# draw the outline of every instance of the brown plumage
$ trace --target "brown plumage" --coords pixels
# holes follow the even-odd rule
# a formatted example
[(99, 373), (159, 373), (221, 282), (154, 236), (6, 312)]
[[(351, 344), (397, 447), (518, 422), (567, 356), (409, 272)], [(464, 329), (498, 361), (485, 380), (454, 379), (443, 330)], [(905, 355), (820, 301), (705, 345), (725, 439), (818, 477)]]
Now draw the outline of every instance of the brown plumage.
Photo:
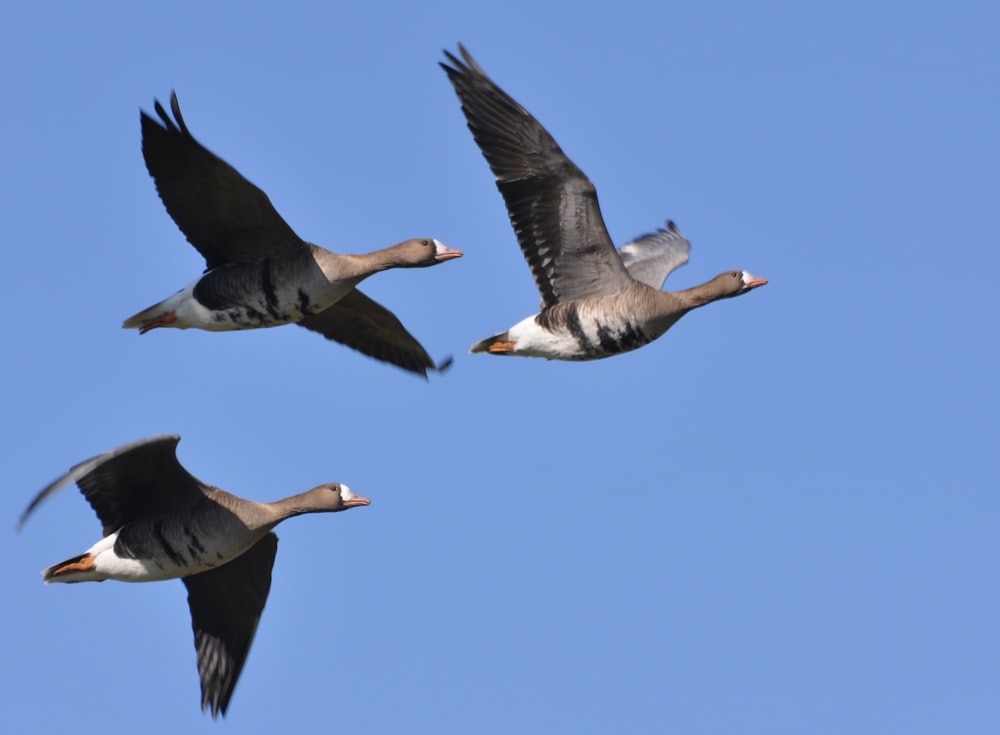
[[(372, 274), (391, 268), (432, 266), (463, 255), (431, 238), (410, 239), (392, 247), (361, 255), (340, 255), (302, 240), (274, 209), (266, 194), (239, 174), (234, 168), (202, 146), (191, 134), (181, 114), (176, 94), (170, 96), (171, 117), (157, 101), (154, 107), (159, 120), (141, 112), (142, 148), (146, 165), (166, 209), (191, 244), (205, 257), (206, 272), (177, 294), (128, 318), (122, 326), (146, 332), (157, 327), (198, 328), (213, 331), (241, 330), (297, 323), (372, 357), (425, 376), (435, 365), (427, 353), (391, 312), (356, 291), (357, 284)], [(340, 308), (335, 308), (344, 297), (353, 297)]]
[(243, 666), (269, 592), (278, 539), (271, 529), (284, 520), (304, 513), (335, 512), (370, 504), (345, 486), (334, 482), (269, 504), (244, 499), (204, 483), (186, 471), (176, 458), (177, 435), (168, 435), (139, 440), (82, 462), (38, 493), (21, 516), (19, 527), (48, 496), (75, 481), (102, 523), (103, 538), (84, 553), (45, 569), (42, 578), (48, 583), (117, 580), (135, 582), (181, 578), (187, 588), (202, 692), (202, 709), (210, 709), (213, 715), (224, 714)]
[(640, 347), (659, 337), (688, 311), (711, 301), (744, 293), (768, 282), (743, 271), (729, 271), (694, 289), (671, 293), (660, 290), (670, 271), (687, 262), (690, 245), (673, 223), (616, 250), (605, 227), (594, 186), (584, 173), (566, 156), (549, 133), (523, 107), (497, 86), (460, 44), (461, 59), (445, 51), (449, 64), (441, 63), (459, 98), (470, 130), (496, 178), (496, 184), (505, 201), (510, 220), (541, 297), (541, 311), (504, 332), (474, 344), (470, 351), (566, 360), (586, 360), (607, 357)]

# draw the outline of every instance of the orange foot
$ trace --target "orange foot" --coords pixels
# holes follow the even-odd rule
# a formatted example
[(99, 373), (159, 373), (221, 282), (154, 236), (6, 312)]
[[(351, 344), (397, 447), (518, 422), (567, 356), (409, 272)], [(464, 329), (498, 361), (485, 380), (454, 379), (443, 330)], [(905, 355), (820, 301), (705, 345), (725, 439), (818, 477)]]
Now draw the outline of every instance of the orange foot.
[(70, 562), (52, 571), (51, 576), (55, 577), (64, 574), (72, 572), (87, 572), (93, 570), (96, 566), (95, 561), (95, 557), (88, 554), (75, 561)]
[(169, 312), (169, 313), (147, 320), (143, 321), (138, 332), (142, 335), (155, 328), (169, 326), (177, 321), (177, 317), (175, 312)]
[(515, 342), (495, 342), (488, 347), (488, 352), (494, 354), (502, 354), (513, 353), (515, 350)]

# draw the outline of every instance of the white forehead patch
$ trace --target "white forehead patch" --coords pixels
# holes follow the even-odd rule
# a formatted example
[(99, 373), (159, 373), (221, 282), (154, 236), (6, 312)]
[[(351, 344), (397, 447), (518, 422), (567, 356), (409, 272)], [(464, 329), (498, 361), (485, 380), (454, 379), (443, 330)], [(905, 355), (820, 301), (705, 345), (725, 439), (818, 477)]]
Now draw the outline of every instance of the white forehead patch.
[(340, 484), (341, 492), (341, 497), (343, 501), (349, 501), (354, 499), (357, 497), (349, 488), (346, 484)]
[(741, 279), (743, 286), (747, 285), (749, 279), (754, 277), (745, 270), (742, 273)]

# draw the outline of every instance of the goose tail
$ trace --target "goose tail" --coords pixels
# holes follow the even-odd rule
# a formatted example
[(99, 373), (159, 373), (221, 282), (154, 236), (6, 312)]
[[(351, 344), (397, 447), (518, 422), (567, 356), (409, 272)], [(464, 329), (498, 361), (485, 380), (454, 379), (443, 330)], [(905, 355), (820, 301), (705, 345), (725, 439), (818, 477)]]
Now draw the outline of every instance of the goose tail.
[(160, 302), (130, 317), (124, 321), (122, 327), (128, 329), (142, 328), (143, 324), (159, 316), (161, 316), (164, 310), (163, 302)]
[(93, 570), (95, 566), (94, 557), (89, 553), (84, 553), (49, 567), (42, 572), (43, 582), (48, 583), (64, 582), (69, 583), (94, 580)]
[(514, 344), (510, 337), (509, 332), (503, 332), (490, 337), (473, 344), (469, 350), (470, 354), (484, 353), (503, 354), (508, 354), (513, 352)]

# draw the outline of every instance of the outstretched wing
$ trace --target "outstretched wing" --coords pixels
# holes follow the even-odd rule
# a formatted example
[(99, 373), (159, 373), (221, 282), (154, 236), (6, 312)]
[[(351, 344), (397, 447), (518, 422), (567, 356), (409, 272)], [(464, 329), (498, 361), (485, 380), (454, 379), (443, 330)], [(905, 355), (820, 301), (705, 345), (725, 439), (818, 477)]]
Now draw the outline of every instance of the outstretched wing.
[(202, 694), (202, 710), (210, 708), (213, 716), (224, 715), (254, 638), (255, 632), (270, 590), (272, 569), (277, 547), (277, 537), (272, 531), (240, 556), (226, 564), (206, 572), (183, 578), (188, 594)]
[(147, 168), (155, 182), (157, 190), (168, 212), (188, 240), (205, 257), (208, 270), (228, 263), (248, 263), (267, 257), (292, 255), (308, 248), (276, 211), (265, 193), (246, 179), (230, 165), (203, 147), (190, 133), (181, 114), (176, 94), (172, 93), (170, 101), (172, 119), (157, 100), (153, 106), (161, 123), (141, 111), (142, 149)]
[(180, 508), (202, 501), (210, 488), (189, 473), (177, 460), (176, 447), (180, 439), (178, 435), (165, 435), (140, 440), (109, 451), (81, 463), (40, 491), (21, 515), (18, 526), (22, 526), (33, 511), (46, 499), (70, 482), (75, 481), (103, 524), (103, 533), (106, 537), (134, 519), (175, 512)]
[(633, 282), (616, 251), (604, 224), (594, 186), (582, 171), (566, 156), (552, 137), (532, 115), (495, 84), (460, 44), (459, 49), (464, 61), (445, 51), (451, 65), (441, 64), (459, 96), (468, 126), (496, 178), (497, 186), (504, 198), (514, 230), (542, 298), (542, 308), (561, 302), (624, 291)]
[(668, 275), (675, 269), (687, 263), (689, 259), (690, 243), (680, 232), (672, 221), (668, 221), (666, 227), (651, 233), (644, 234), (635, 240), (622, 246), (620, 250), (621, 259), (631, 275), (636, 280), (644, 283), (657, 290), (661, 289)]
[(423, 347), (406, 329), (393, 313), (354, 288), (344, 297), (321, 312), (301, 318), (298, 324), (376, 359), (396, 365), (404, 369), (426, 376), (429, 369), (435, 369), (435, 364)]

